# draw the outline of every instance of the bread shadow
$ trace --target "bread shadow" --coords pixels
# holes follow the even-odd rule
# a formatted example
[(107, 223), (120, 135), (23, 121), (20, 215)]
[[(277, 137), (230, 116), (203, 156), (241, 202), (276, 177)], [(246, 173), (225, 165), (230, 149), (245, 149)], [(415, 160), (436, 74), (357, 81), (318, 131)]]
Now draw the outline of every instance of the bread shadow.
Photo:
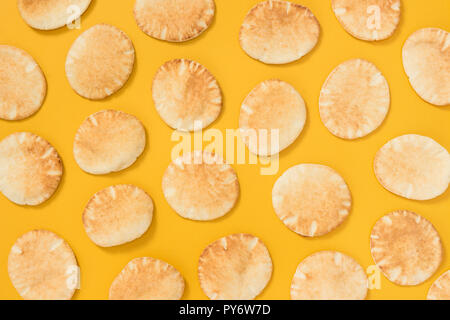
[(155, 237), (155, 230), (159, 224), (158, 217), (158, 210), (156, 206), (154, 206), (152, 221), (149, 227), (145, 233), (139, 238), (127, 243), (116, 246), (110, 247), (102, 247), (98, 246), (99, 249), (105, 253), (115, 255), (122, 254), (125, 252), (130, 252), (139, 250), (147, 247), (150, 242), (154, 241)]
[(321, 25), (320, 28), (320, 32), (317, 43), (316, 44), (310, 51), (303, 56), (299, 58), (298, 59), (288, 63), (279, 64), (275, 64), (265, 63), (248, 55), (242, 48), (240, 44), (239, 45), (239, 46), (244, 54), (253, 60), (264, 65), (269, 67), (280, 68), (280, 69), (285, 68), (290, 68), (294, 66), (307, 64), (310, 59), (314, 57), (314, 52), (316, 52), (322, 46), (323, 40), (323, 31)]
[[(138, 170), (144, 165), (146, 157), (150, 151), (149, 136), (147, 132), (147, 129), (144, 125), (144, 129), (146, 137), (146, 141), (145, 146), (143, 151), (137, 158), (130, 166), (119, 171), (107, 173), (108, 174), (94, 174), (87, 172), (83, 170), (77, 165), (79, 170), (91, 177), (98, 178), (104, 177), (113, 178), (119, 177), (123, 175), (132, 171)], [(119, 109), (114, 109), (117, 110)]]
[[(208, 228), (212, 225), (223, 224), (221, 223), (229, 219), (237, 213), (236, 213), (239, 209), (241, 198), (242, 189), (240, 183), (239, 184), (239, 193), (234, 206), (232, 209), (222, 216), (212, 220), (194, 220), (180, 216), (175, 210), (171, 208), (171, 212), (175, 214), (186, 222), (198, 225), (203, 225)], [(238, 180), (239, 182), (239, 178), (238, 176)]]
[(122, 96), (128, 92), (126, 92), (129, 87), (132, 86), (135, 80), (137, 72), (138, 62), (137, 56), (135, 56), (135, 58), (133, 68), (131, 73), (129, 77), (122, 87), (112, 94), (108, 96), (103, 99), (96, 100), (90, 99), (80, 96), (82, 98), (87, 100), (91, 102), (110, 102), (115, 99), (122, 97)]
[(309, 106), (306, 106), (306, 117), (304, 126), (301, 133), (293, 143), (279, 153), (280, 160), (287, 158), (294, 152), (295, 152), (297, 148), (302, 142), (302, 141), (307, 138), (305, 137), (309, 131), (311, 125), (310, 120), (311, 122), (311, 116), (310, 118), (311, 113), (309, 109)]

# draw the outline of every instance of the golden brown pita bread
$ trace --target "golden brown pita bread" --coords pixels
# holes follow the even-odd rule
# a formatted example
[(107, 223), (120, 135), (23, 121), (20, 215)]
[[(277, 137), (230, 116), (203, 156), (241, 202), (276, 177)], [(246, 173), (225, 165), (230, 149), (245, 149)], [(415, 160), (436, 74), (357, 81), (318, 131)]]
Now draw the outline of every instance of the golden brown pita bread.
[[(216, 120), (220, 113), (222, 105), (222, 93), (216, 80), (212, 74), (202, 65), (194, 61), (182, 59), (176, 59), (167, 62), (159, 68), (155, 76), (152, 89), (155, 106), (160, 116), (168, 125), (174, 129), (182, 131), (191, 131), (203, 129)], [(198, 128), (194, 128), (194, 124), (202, 124)]]
[(376, 264), (387, 278), (394, 283), (405, 286), (416, 285), (424, 282), (434, 274), (440, 265), (443, 257), (443, 250), (439, 234), (434, 227), (429, 221), (415, 213), (404, 210), (400, 210), (391, 213), (378, 220), (372, 230), (370, 243), (372, 256)]
[(139, 27), (143, 32), (152, 37), (158, 39), (173, 42), (180, 42), (190, 40), (197, 37), (207, 29), (212, 24), (215, 13), (215, 4), (213, 0), (136, 0), (134, 11), (136, 21)]
[(44, 100), (47, 89), (47, 85), (45, 77), (40, 68), (33, 58), (26, 52), (16, 47), (5, 45), (0, 45), (0, 118), (7, 120), (20, 120), (31, 116), (39, 110)]
[(186, 154), (174, 160), (169, 166), (163, 176), (162, 186), (165, 198), (171, 207), (180, 215), (185, 218), (203, 221), (216, 219), (223, 216), (231, 210), (235, 205), (239, 196), (239, 184), (237, 176), (233, 168), (229, 165), (224, 163), (223, 159), (219, 155), (215, 155), (205, 151), (195, 151)]
[(445, 192), (448, 187), (450, 180), (450, 156), (447, 150), (431, 138), (414, 134), (409, 134), (394, 138), (384, 145), (377, 153), (374, 162), (375, 175), (382, 186), (393, 193), (409, 199), (420, 200), (428, 200), (437, 197)]
[(388, 83), (377, 67), (370, 62), (360, 59), (352, 59), (341, 64), (331, 72), (323, 86), (320, 94), (319, 103), (319, 107), (321, 119), (324, 124), (331, 133), (341, 138), (348, 139), (356, 139), (367, 135), (379, 127), (385, 118), (389, 110), (390, 102), (390, 95)]
[(61, 238), (52, 232), (45, 230), (35, 230), (27, 233), (18, 238), (10, 250), (8, 261), (8, 272), (12, 283), (22, 298), (29, 300), (70, 300), (79, 285), (79, 268), (76, 259), (72, 250), (65, 240)]
[(72, 22), (77, 19), (86, 11), (92, 0), (18, 0), (17, 2), (19, 11), (25, 22), (33, 28), (43, 30), (50, 30), (57, 29)]
[(74, 156), (77, 163), (83, 171), (93, 174), (105, 174), (120, 171), (129, 167), (134, 163), (144, 150), (146, 142), (146, 135), (145, 130), (142, 124), (135, 116), (116, 110), (103, 110), (88, 117), (81, 125), (76, 134), (74, 144)]
[(444, 30), (436, 28), (425, 28), (414, 32), (406, 41), (403, 47), (403, 65), (412, 87), (421, 98), (430, 103), (439, 106), (450, 106), (450, 36), (448, 32)]
[(99, 24), (92, 27), (80, 35), (73, 44), (69, 51), (66, 61), (66, 74), (71, 87), (81, 96), (88, 99), (97, 100), (103, 99), (111, 95), (124, 86), (131, 74), (133, 69), (135, 57), (135, 52), (132, 42), (124, 32), (113, 26), (105, 24)]
[(277, 215), (289, 229), (301, 235), (311, 237), (323, 235), (330, 232), (336, 228), (346, 219), (350, 212), (352, 201), (351, 195), (348, 187), (344, 180), (336, 171), (329, 167), (316, 164), (300, 164), (289, 169), (277, 180), (273, 188), (272, 195), (273, 206)]
[(169, 264), (160, 260), (148, 257), (132, 259), (114, 280), (110, 288), (109, 295), (109, 300), (180, 300), (184, 294), (185, 283), (183, 278), (179, 271)]
[(428, 300), (450, 300), (450, 269), (443, 274), (433, 283), (428, 292), (427, 297)]
[(51, 197), (56, 190), (60, 182), (63, 172), (63, 168), (61, 160), (56, 150), (44, 139), (34, 134), (27, 132), (20, 132), (9, 135), (0, 142), (0, 190), (8, 199), (17, 204), (22, 205), (39, 205)]
[(251, 91), (242, 104), (240, 112), (239, 125), (241, 137), (251, 152), (261, 156), (268, 156), (277, 154), (292, 144), (298, 137), (302, 131), (306, 121), (306, 109), (304, 101), (300, 94), (289, 84), (283, 81), (271, 79), (263, 82), (259, 84)]
[(204, 292), (210, 299), (216, 300), (252, 300), (262, 292), (270, 280), (272, 273), (272, 261), (269, 253), (263, 242), (258, 238), (249, 234), (233, 234), (217, 240), (204, 249), (199, 259), (198, 274), (201, 287)]
[(376, 41), (386, 39), (393, 35), (399, 24), (401, 13), (401, 0), (396, 0), (332, 0), (332, 8), (339, 22), (347, 32), (356, 38), (368, 41)]
[(318, 41), (320, 33), (320, 25), (314, 15), (309, 9), (298, 4), (287, 1), (269, 0), (258, 3), (249, 11), (244, 20), (240, 30), (240, 43), (242, 48), (249, 56), (266, 64), (283, 64), (292, 62), (299, 59), (311, 51), (316, 45)]
[(367, 295), (368, 280), (364, 270), (359, 263), (349, 256), (336, 251), (321, 251), (313, 254), (304, 259), (298, 266), (294, 275), (291, 286), (291, 300), (364, 300)]
[(83, 215), (83, 223), (87, 234), (92, 241), (98, 245), (104, 247), (108, 247), (120, 245), (134, 240), (142, 236), (147, 230), (151, 223), (153, 215), (153, 202), (149, 195), (143, 190), (133, 185), (116, 185), (101, 190), (92, 197), (85, 208)]

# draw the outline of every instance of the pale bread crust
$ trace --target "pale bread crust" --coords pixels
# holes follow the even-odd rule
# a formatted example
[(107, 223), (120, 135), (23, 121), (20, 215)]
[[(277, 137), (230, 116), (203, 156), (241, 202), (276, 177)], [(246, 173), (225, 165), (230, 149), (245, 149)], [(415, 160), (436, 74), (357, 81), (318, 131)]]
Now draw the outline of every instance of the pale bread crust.
[(247, 14), (241, 26), (239, 38), (242, 49), (251, 57), (264, 63), (269, 64), (284, 64), (296, 61), (311, 51), (316, 45), (319, 39), (320, 31), (320, 25), (313, 13), (306, 7), (287, 1), (270, 0), (257, 3)]
[(114, 280), (109, 291), (109, 300), (180, 300), (184, 294), (185, 282), (180, 272), (171, 265), (163, 261), (148, 257), (134, 259), (128, 263)]
[[(401, 13), (401, 0), (367, 0), (363, 1), (359, 0), (332, 0), (332, 8), (336, 17), (343, 28), (351, 35), (358, 39), (369, 41), (377, 41), (386, 39), (392, 36), (399, 25)], [(379, 16), (379, 25), (377, 25), (377, 20)]]
[(294, 275), (291, 285), (290, 294), (292, 300), (364, 300), (367, 295), (367, 289), (368, 281), (364, 270), (360, 264), (351, 257), (345, 254), (335, 251), (321, 251), (313, 254), (304, 259), (298, 266)]
[(204, 292), (210, 299), (217, 300), (252, 300), (262, 292), (271, 278), (272, 272), (272, 261), (268, 250), (262, 241), (258, 238), (249, 234), (233, 234), (217, 240), (206, 247), (199, 258), (198, 271), (198, 275), (201, 287)]
[(239, 184), (237, 176), (233, 168), (229, 165), (224, 163), (223, 159), (219, 155), (215, 155), (205, 151), (194, 151), (181, 156), (173, 161), (165, 171), (162, 182), (162, 187), (165, 198), (171, 207), (181, 216), (188, 219), (201, 221), (212, 220), (222, 217), (230, 211), (235, 205), (239, 196)]
[(31, 116), (39, 110), (44, 100), (47, 90), (47, 85), (45, 77), (41, 69), (34, 59), (26, 52), (16, 47), (5, 45), (0, 45), (0, 118), (7, 120), (21, 120)]
[(301, 164), (288, 169), (276, 182), (272, 191), (272, 201), (274, 209), (277, 215), (289, 229), (303, 236), (312, 237), (325, 235), (335, 229), (346, 219), (350, 212), (352, 204), (352, 199), (351, 194), (347, 185), (343, 178), (333, 169), (324, 165), (312, 164)]
[(367, 0), (363, 1), (359, 0), (332, 0), (333, 11), (342, 27), (351, 35), (358, 39), (369, 41), (377, 41), (386, 39), (392, 36), (400, 23), (401, 9), (401, 4), (400, 0)]
[(374, 170), (377, 178), (381, 185), (389, 191), (400, 196), (410, 199), (417, 200), (427, 200), (435, 198), (442, 194), (447, 190), (450, 180), (450, 156), (447, 150), (431, 138), (414, 134), (409, 134), (394, 138), (388, 142), (377, 152), (374, 162)]
[(73, 151), (75, 159), (80, 168), (86, 172), (97, 175), (120, 171), (130, 167), (144, 151), (146, 143), (146, 135), (145, 130), (142, 124), (135, 116), (116, 110), (104, 110), (91, 115), (82, 123), (75, 136), (74, 147)]
[(149, 195), (143, 190), (133, 185), (115, 185), (98, 191), (89, 201), (84, 210), (82, 219), (85, 230), (90, 239), (99, 246), (104, 247), (108, 247), (115, 246), (130, 242), (142, 236), (148, 229), (152, 221), (153, 213), (153, 202)]
[[(277, 154), (288, 147), (298, 138), (304, 127), (307, 118), (305, 103), (303, 99), (293, 86), (281, 80), (271, 79), (273, 80), (267, 80), (257, 85), (248, 95), (243, 102), (240, 111), (239, 123), (240, 135), (244, 142), (252, 153), (262, 156), (268, 156)], [(272, 130), (279, 130), (278, 137)], [(266, 130), (267, 135), (263, 134), (262, 130)]]
[[(33, 28), (41, 30), (52, 30), (60, 28), (71, 22), (71, 19), (76, 20), (87, 10), (92, 0), (18, 0), (17, 2), (19, 11), (22, 17), (27, 24)], [(71, 10), (71, 6), (76, 6)]]
[(76, 93), (85, 98), (93, 100), (101, 100), (113, 94), (123, 87), (129, 78), (133, 69), (135, 58), (135, 51), (132, 43), (129, 37), (121, 30), (111, 25), (103, 24), (97, 24), (84, 32), (74, 42), (68, 53), (65, 66), (66, 74), (69, 83)]
[(29, 300), (70, 300), (72, 297), (78, 284), (79, 274), (79, 268), (74, 253), (66, 241), (52, 232), (45, 230), (34, 230), (24, 234), (18, 238), (12, 247), (8, 259), (8, 271), (11, 282), (22, 298)]
[(319, 108), (321, 120), (331, 133), (343, 139), (355, 139), (363, 137), (369, 134), (378, 128), (385, 119), (390, 107), (390, 97), (389, 86), (385, 78), (375, 65), (368, 61), (361, 59), (352, 59), (341, 64), (333, 70), (322, 87), (319, 100)]
[(423, 28), (413, 33), (405, 42), (402, 53), (404, 69), (409, 79), (411, 85), (418, 95), (424, 100), (434, 105), (441, 106), (450, 106), (450, 36), (447, 31), (437, 28)]
[(197, 37), (210, 27), (213, 21), (215, 13), (215, 5), (214, 0), (136, 0), (134, 11), (135, 19), (140, 29), (148, 35), (154, 38), (171, 42), (181, 42), (190, 40)]
[(391, 281), (399, 285), (408, 286), (417, 285), (424, 282), (434, 274), (440, 265), (443, 257), (443, 250), (440, 236), (432, 224), (426, 219), (415, 213), (404, 210), (400, 210), (391, 213), (378, 220), (372, 230), (370, 240), (371, 253), (374, 261), (386, 277)]
[(427, 297), (428, 300), (450, 300), (450, 270), (449, 270), (444, 273), (433, 283), (428, 292)]
[[(220, 113), (222, 106), (222, 93), (216, 80), (212, 74), (202, 65), (194, 61), (183, 59), (176, 59), (167, 62), (158, 69), (153, 81), (152, 93), (156, 109), (164, 122), (174, 129), (182, 131), (191, 131), (203, 129), (216, 120)], [(195, 127), (196, 122), (201, 122), (201, 126)]]
[(49, 199), (54, 193), (58, 187), (63, 173), (63, 166), (59, 155), (55, 149), (44, 139), (34, 134), (27, 132), (20, 132), (9, 135), (0, 142), (0, 191), (11, 201), (20, 205), (38, 205)]

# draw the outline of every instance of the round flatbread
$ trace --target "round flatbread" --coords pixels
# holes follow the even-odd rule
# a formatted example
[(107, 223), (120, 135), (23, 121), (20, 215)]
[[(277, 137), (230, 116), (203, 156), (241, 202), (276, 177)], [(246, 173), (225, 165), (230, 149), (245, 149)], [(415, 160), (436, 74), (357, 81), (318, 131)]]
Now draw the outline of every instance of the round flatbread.
[(428, 292), (427, 297), (428, 300), (450, 300), (450, 269), (443, 274), (433, 283)]
[(352, 203), (352, 198), (348, 187), (345, 181), (336, 171), (329, 167), (316, 164), (302, 164), (289, 168), (276, 182), (272, 191), (272, 200), (273, 206), (277, 215), (289, 229), (301, 235), (310, 237), (321, 236), (330, 232), (339, 226), (348, 217)]
[(8, 271), (11, 282), (22, 298), (29, 300), (70, 300), (76, 290), (79, 286), (79, 268), (74, 254), (72, 250), (65, 240), (52, 232), (45, 230), (35, 230), (27, 233), (18, 238), (10, 251), (8, 261)]
[(404, 69), (413, 88), (420, 97), (431, 104), (439, 106), (450, 106), (450, 36), (448, 32), (444, 30), (436, 28), (425, 28), (414, 32), (405, 42), (402, 53)]
[(336, 251), (320, 251), (309, 256), (300, 263), (297, 268), (292, 281), (290, 294), (292, 300), (364, 300), (367, 295), (368, 280), (364, 270), (359, 263), (349, 256)]
[(377, 153), (374, 162), (374, 169), (376, 177), (382, 186), (393, 193), (409, 199), (418, 200), (428, 200), (437, 197), (445, 192), (448, 187), (450, 180), (450, 156), (447, 150), (431, 138), (414, 134), (408, 134), (392, 139), (381, 148)]
[(267, 80), (257, 85), (249, 94), (245, 99), (241, 107), (239, 122), (241, 137), (251, 152), (261, 156), (268, 156), (276, 154), (288, 147), (298, 138), (304, 127), (306, 120), (306, 109), (304, 101), (300, 94), (289, 84), (283, 81), (277, 80)]
[(109, 300), (180, 300), (183, 296), (185, 285), (183, 277), (178, 270), (171, 265), (163, 261), (148, 257), (132, 259), (114, 280), (110, 288), (109, 295)]
[(135, 57), (135, 52), (132, 42), (124, 32), (113, 26), (105, 24), (99, 24), (92, 27), (80, 35), (73, 44), (69, 51), (66, 61), (66, 74), (71, 87), (81, 96), (88, 99), (97, 100), (103, 99), (111, 95), (124, 86), (131, 74), (133, 69)]
[(19, 120), (27, 118), (37, 112), (40, 108), (44, 100), (47, 89), (47, 84), (43, 72), (33, 58), (26, 52), (16, 47), (5, 45), (0, 45), (0, 118), (7, 120)]
[(9, 135), (0, 142), (0, 191), (11, 201), (20, 205), (38, 205), (49, 199), (57, 189), (62, 177), (63, 167), (60, 157), (56, 150), (44, 139), (34, 134), (27, 132), (20, 132)]
[(316, 45), (318, 41), (320, 33), (320, 25), (313, 13), (307, 8), (298, 4), (286, 1), (269, 0), (258, 3), (247, 13), (240, 30), (240, 44), (242, 48), (249, 56), (266, 64), (284, 64), (296, 61), (311, 51)]
[(134, 11), (135, 18), (138, 25), (141, 30), (148, 35), (154, 38), (171, 42), (183, 42), (197, 37), (207, 29), (212, 24), (215, 13), (215, 4), (213, 0), (136, 0)]
[(239, 196), (239, 184), (237, 176), (234, 170), (230, 165), (226, 164), (220, 156), (212, 154), (208, 152), (196, 151), (186, 154), (174, 160), (169, 166), (165, 172), (163, 177), (162, 186), (164, 195), (170, 206), (181, 216), (188, 219), (204, 221), (216, 219), (223, 216), (231, 210), (235, 205)]
[(321, 120), (331, 133), (341, 138), (348, 139), (356, 139), (367, 135), (379, 127), (385, 118), (389, 110), (390, 102), (390, 95), (388, 83), (382, 74), (373, 63), (360, 59), (353, 59), (340, 64), (328, 77), (321, 90), (319, 101), (319, 108)]
[(272, 275), (272, 261), (268, 250), (262, 241), (258, 238), (249, 234), (233, 234), (217, 240), (204, 249), (199, 259), (198, 270), (198, 274), (201, 287), (204, 292), (210, 299), (216, 300), (249, 300), (253, 299), (261, 293), (267, 285)]
[(155, 106), (160, 116), (168, 125), (174, 129), (182, 131), (191, 131), (203, 129), (216, 120), (220, 113), (222, 105), (222, 93), (216, 80), (212, 74), (202, 65), (194, 61), (182, 59), (176, 59), (167, 62), (159, 68), (155, 76), (152, 89)]
[(74, 156), (77, 163), (83, 171), (93, 174), (105, 174), (120, 171), (129, 167), (134, 163), (144, 150), (146, 142), (146, 135), (145, 130), (142, 124), (135, 116), (116, 110), (103, 110), (88, 117), (81, 125), (76, 134), (74, 144)]
[(356, 38), (368, 41), (376, 41), (386, 39), (393, 35), (399, 24), (401, 13), (401, 0), (367, 0), (363, 1), (359, 0), (332, 0), (332, 8), (339, 22), (347, 32)]
[(439, 234), (434, 227), (429, 221), (415, 213), (404, 210), (392, 212), (378, 220), (372, 230), (370, 238), (371, 254), (376, 264), (387, 278), (394, 283), (405, 286), (417, 285), (424, 282), (434, 274), (440, 265), (443, 257), (443, 250)]
[(86, 11), (92, 0), (18, 0), (17, 3), (20, 14), (27, 24), (33, 28), (41, 30), (51, 30), (60, 28), (71, 23), (82, 15)]
[(108, 247), (120, 245), (134, 240), (142, 236), (148, 229), (151, 223), (153, 215), (153, 202), (149, 195), (143, 190), (133, 185), (116, 185), (104, 189), (96, 193), (89, 201), (83, 213), (83, 223), (87, 234), (92, 241), (96, 244), (103, 247)]

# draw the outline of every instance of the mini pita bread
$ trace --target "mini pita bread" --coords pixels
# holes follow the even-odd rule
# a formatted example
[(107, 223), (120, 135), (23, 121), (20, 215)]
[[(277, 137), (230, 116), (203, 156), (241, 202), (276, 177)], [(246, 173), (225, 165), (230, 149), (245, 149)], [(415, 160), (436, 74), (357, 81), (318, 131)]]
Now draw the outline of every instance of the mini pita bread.
[(298, 138), (304, 127), (306, 120), (306, 109), (304, 101), (300, 94), (289, 84), (283, 81), (277, 80), (267, 80), (257, 85), (249, 94), (245, 99), (241, 107), (240, 113), (239, 124), (241, 137), (251, 152), (261, 156), (268, 156), (277, 154), (292, 144)]
[(352, 203), (351, 195), (348, 187), (344, 180), (336, 171), (329, 167), (316, 164), (300, 164), (289, 169), (277, 180), (273, 188), (272, 195), (273, 206), (277, 215), (289, 229), (301, 235), (310, 237), (321, 236), (330, 232), (336, 228), (346, 219), (350, 212)]
[(27, 233), (18, 238), (10, 250), (8, 261), (8, 271), (11, 282), (22, 298), (29, 300), (70, 300), (76, 290), (79, 286), (79, 268), (74, 254), (72, 250), (65, 240), (52, 232), (45, 230), (35, 230)]
[(434, 274), (440, 265), (443, 257), (443, 250), (439, 234), (431, 223), (424, 218), (412, 212), (401, 210), (390, 213), (378, 220), (372, 230), (370, 243), (372, 256), (375, 262), (382, 272), (390, 281), (400, 285), (407, 286), (417, 285), (424, 282)]
[(200, 64), (194, 61), (182, 59), (176, 59), (167, 62), (161, 66), (155, 76), (153, 83), (153, 99), (157, 110), (162, 119), (172, 128), (181, 131), (191, 131), (203, 129), (216, 120), (220, 113), (222, 105), (222, 93), (216, 80), (212, 74), (204, 67)]
[(123, 170), (131, 166), (143, 152), (146, 144), (146, 137), (145, 130), (142, 124), (135, 116), (116, 110), (103, 110), (88, 117), (81, 125), (76, 134), (74, 144), (74, 156), (77, 163), (81, 169), (89, 173), (99, 175)]
[(109, 300), (180, 300), (184, 294), (185, 283), (183, 278), (179, 271), (169, 264), (160, 260), (148, 257), (132, 259), (114, 280), (110, 288), (109, 295)]
[(61, 179), (63, 171), (63, 166), (60, 158), (56, 150), (44, 139), (34, 134), (27, 132), (22, 132), (9, 135), (0, 142), (0, 191), (11, 201), (20, 205), (38, 205), (49, 199), (57, 189)]
[(450, 36), (448, 32), (444, 30), (436, 28), (425, 28), (414, 32), (405, 42), (402, 53), (403, 57), (403, 65), (412, 87), (421, 98), (434, 105), (441, 106), (450, 106)]
[(381, 148), (377, 153), (374, 162), (375, 175), (382, 186), (393, 193), (409, 199), (418, 200), (428, 200), (437, 197), (445, 192), (448, 187), (450, 180), (450, 156), (447, 150), (431, 138), (414, 134), (408, 134), (392, 139)]
[(88, 99), (97, 100), (103, 99), (113, 94), (123, 87), (132, 73), (135, 57), (135, 52), (132, 42), (124, 32), (113, 26), (105, 24), (99, 24), (92, 27), (80, 35), (73, 44), (68, 54), (66, 61), (66, 74), (71, 87), (81, 96)]
[(401, 13), (401, 0), (367, 0), (363, 1), (359, 0), (332, 0), (332, 8), (341, 26), (350, 34), (356, 38), (368, 41), (376, 41), (386, 39), (393, 35), (399, 24)]
[(313, 254), (304, 259), (298, 266), (293, 278), (291, 286), (291, 300), (364, 300), (367, 295), (368, 280), (364, 270), (359, 263), (349, 256), (336, 251), (321, 251)]
[(204, 292), (210, 299), (216, 300), (252, 300), (262, 292), (267, 285), (272, 275), (272, 261), (269, 253), (263, 242), (255, 236), (248, 234), (234, 234), (222, 238), (212, 243), (204, 249), (199, 259), (198, 274), (201, 287)]
[(215, 13), (215, 5), (214, 0), (136, 0), (134, 11), (135, 18), (138, 25), (141, 30), (148, 35), (154, 38), (171, 42), (183, 42), (197, 37), (212, 25)]
[(36, 61), (26, 52), (16, 47), (5, 45), (0, 45), (0, 118), (7, 120), (20, 120), (31, 116), (39, 110), (44, 100), (47, 89), (47, 84), (43, 73)]
[(331, 133), (341, 138), (348, 139), (356, 139), (367, 135), (379, 127), (384, 120), (389, 110), (390, 102), (390, 95), (388, 83), (377, 67), (370, 62), (360, 59), (353, 59), (340, 64), (328, 77), (321, 90), (319, 101), (319, 107), (321, 119), (324, 124)]
[(205, 151), (195, 151), (186, 154), (174, 160), (169, 166), (165, 172), (163, 177), (162, 186), (165, 198), (171, 207), (181, 216), (188, 219), (203, 221), (216, 219), (223, 216), (231, 210), (235, 205), (239, 196), (239, 184), (237, 176), (233, 168), (229, 165), (224, 163), (223, 159), (219, 155), (215, 155)]
[(307, 8), (298, 4), (287, 1), (268, 0), (258, 3), (247, 13), (240, 30), (240, 43), (242, 48), (249, 56), (266, 64), (284, 64), (296, 61), (311, 51), (316, 45), (318, 41), (320, 33), (320, 25), (313, 13)]
[(82, 15), (86, 11), (92, 0), (18, 0), (17, 3), (20, 14), (27, 24), (33, 28), (41, 30), (50, 30), (57, 29), (71, 23)]
[(450, 300), (450, 269), (443, 274), (433, 283), (428, 292), (427, 299), (430, 300)]
[(142, 236), (148, 229), (151, 223), (153, 215), (153, 202), (149, 195), (143, 190), (133, 185), (115, 185), (99, 191), (90, 199), (83, 213), (83, 223), (87, 234), (92, 241), (96, 244), (103, 247), (108, 247), (120, 245), (134, 240)]

